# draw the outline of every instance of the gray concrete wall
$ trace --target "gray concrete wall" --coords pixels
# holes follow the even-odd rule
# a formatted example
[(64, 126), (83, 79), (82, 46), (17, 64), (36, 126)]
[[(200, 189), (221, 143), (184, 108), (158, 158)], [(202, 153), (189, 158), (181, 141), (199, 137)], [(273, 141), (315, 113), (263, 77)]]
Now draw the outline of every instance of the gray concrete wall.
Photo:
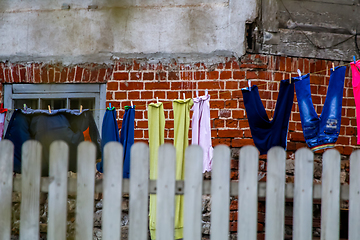
[(154, 56), (160, 57), (172, 55), (193, 54), (197, 56), (213, 54), (242, 56), (245, 52), (244, 40), (245, 36), (245, 22), (254, 20), (257, 16), (257, 0), (118, 0), (106, 0), (102, 1), (90, 0), (79, 1), (73, 0), (66, 1), (36, 0), (29, 1), (15, 0), (1, 0), (0, 5), (0, 60), (21, 61), (60, 61), (68, 63), (89, 62), (103, 62), (110, 61), (112, 57), (119, 57), (132, 55), (147, 56), (158, 53)]
[(360, 52), (355, 42), (360, 46), (360, 36), (354, 36), (360, 33), (360, 0), (310, 0), (306, 1), (292, 0), (262, 0), (262, 38), (257, 39), (261, 47), (260, 53), (325, 59), (336, 60), (352, 61), (354, 54), (358, 60), (360, 56)]

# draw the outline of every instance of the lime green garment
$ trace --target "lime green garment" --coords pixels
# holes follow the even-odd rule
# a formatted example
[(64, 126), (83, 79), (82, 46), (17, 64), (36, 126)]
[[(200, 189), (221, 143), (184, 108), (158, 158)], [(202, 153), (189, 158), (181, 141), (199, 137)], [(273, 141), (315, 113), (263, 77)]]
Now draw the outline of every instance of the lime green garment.
[[(189, 143), (188, 137), (190, 122), (190, 110), (193, 104), (193, 100), (191, 99), (181, 100), (183, 99), (178, 99), (173, 101), (174, 121), (174, 144), (176, 151), (176, 180), (184, 180), (185, 170), (184, 166), (185, 158), (185, 150)], [(176, 195), (175, 200), (175, 239), (183, 238), (183, 206), (184, 202), (183, 195)]]
[[(148, 120), (149, 142), (150, 164), (150, 179), (152, 180), (157, 179), (158, 161), (158, 150), (160, 146), (164, 143), (164, 133), (165, 121), (163, 105), (162, 103), (151, 103), (148, 107)], [(155, 193), (150, 195), (149, 220), (149, 227), (151, 235), (151, 239), (156, 239), (156, 203), (157, 199)]]

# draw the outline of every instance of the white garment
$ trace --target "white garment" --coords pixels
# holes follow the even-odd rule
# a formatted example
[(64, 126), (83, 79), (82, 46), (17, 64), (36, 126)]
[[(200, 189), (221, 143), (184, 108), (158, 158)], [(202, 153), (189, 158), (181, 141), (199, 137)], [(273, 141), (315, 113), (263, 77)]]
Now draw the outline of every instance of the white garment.
[(212, 145), (211, 137), (210, 114), (210, 105), (209, 101), (211, 96), (207, 94), (207, 95), (199, 97), (193, 99), (194, 104), (192, 108), (193, 112), (192, 123), (192, 144), (199, 145), (203, 148), (203, 173), (207, 171), (211, 171), (212, 167), (213, 148)]

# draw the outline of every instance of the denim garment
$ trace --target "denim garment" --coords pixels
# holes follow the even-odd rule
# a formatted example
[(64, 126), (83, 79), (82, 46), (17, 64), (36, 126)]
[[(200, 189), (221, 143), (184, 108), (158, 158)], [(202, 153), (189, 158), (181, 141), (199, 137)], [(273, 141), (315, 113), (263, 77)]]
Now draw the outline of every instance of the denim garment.
[(294, 98), (294, 80), (291, 84), (288, 80), (282, 80), (280, 83), (280, 88), (273, 118), (270, 122), (260, 97), (257, 86), (255, 85), (251, 87), (251, 92), (248, 88), (242, 89), (243, 98), (246, 111), (252, 136), (254, 142), (261, 154), (266, 154), (269, 149), (274, 146), (280, 146), (286, 149), (287, 141), (288, 125)]
[(310, 78), (309, 74), (302, 77), (302, 80), (298, 77), (294, 79), (300, 80), (295, 83), (295, 86), (298, 103), (302, 126), (304, 137), (308, 146), (314, 151), (333, 147), (335, 142), (336, 142), (340, 131), (341, 123), (341, 116), (343, 92), (346, 67), (336, 67), (334, 72), (332, 69), (331, 72), (327, 94), (321, 115), (318, 117), (313, 105), (310, 88)]

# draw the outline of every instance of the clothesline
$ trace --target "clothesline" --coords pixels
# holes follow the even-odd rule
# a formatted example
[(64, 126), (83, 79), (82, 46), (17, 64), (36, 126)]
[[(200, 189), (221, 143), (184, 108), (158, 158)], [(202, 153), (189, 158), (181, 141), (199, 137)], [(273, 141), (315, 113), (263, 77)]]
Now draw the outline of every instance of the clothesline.
[[(103, 108), (99, 109), (87, 109), (90, 111), (96, 111), (105, 110), (108, 108)], [(329, 70), (327, 69), (322, 69), (324, 70), (321, 70), (314, 72), (308, 74), (315, 74), (325, 71)], [(136, 105), (137, 107), (141, 107), (149, 105), (147, 104), (144, 104), (140, 105)], [(348, 64), (340, 65), (336, 67), (348, 66), (351, 64), (349, 63)], [(222, 94), (230, 92), (231, 91), (223, 91), (219, 93), (221, 95)], [(168, 100), (166, 101), (162, 101), (162, 103), (172, 102), (172, 100)], [(265, 83), (257, 85), (258, 87), (261, 86), (265, 85), (268, 83)], [(218, 94), (218, 93), (212, 93), (214, 94), (209, 94), (210, 96), (214, 96)], [(8, 110), (17, 110), (15, 109), (9, 109), (8, 107)], [(280, 80), (276, 80), (274, 81), (278, 81)], [(193, 90), (195, 89), (190, 89)]]

